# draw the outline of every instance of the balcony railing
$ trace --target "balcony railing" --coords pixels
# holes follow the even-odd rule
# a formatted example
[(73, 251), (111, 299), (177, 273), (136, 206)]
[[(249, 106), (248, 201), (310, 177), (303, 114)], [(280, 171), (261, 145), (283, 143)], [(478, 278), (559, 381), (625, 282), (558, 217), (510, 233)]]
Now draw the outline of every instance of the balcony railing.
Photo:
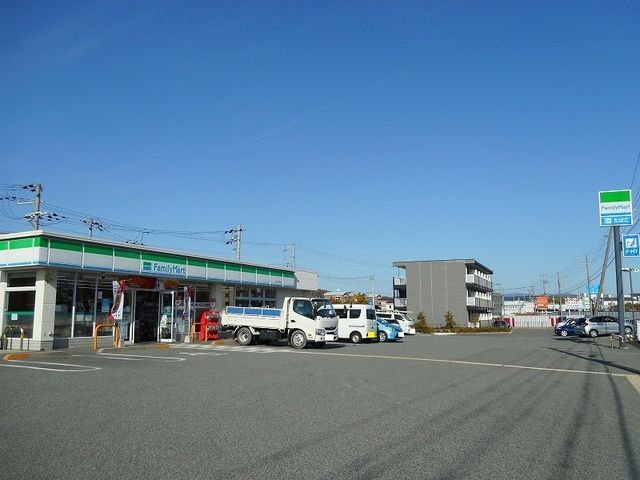
[(397, 307), (406, 307), (407, 305), (407, 299), (405, 298), (394, 298), (394, 306)]
[(406, 285), (406, 278), (397, 277), (393, 277), (393, 285), (396, 286), (401, 286)]
[(484, 289), (493, 290), (492, 282), (477, 275), (471, 274), (466, 274), (465, 279), (466, 283), (471, 285), (478, 286)]
[(466, 301), (466, 305), (471, 307), (486, 308), (490, 309), (493, 308), (493, 302), (490, 300), (485, 299), (477, 297), (467, 297)]

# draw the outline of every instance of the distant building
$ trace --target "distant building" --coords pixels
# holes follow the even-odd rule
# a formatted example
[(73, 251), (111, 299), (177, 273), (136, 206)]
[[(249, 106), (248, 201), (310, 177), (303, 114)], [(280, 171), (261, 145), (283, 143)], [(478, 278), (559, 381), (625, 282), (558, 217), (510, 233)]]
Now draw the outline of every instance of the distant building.
[(494, 317), (498, 317), (504, 315), (504, 298), (502, 293), (498, 292), (492, 292), (492, 298), (493, 308), (492, 313)]
[(419, 312), (423, 312), (428, 323), (437, 326), (445, 323), (444, 316), (448, 310), (452, 313), (456, 324), (466, 326), (474, 317), (486, 325), (492, 318), (493, 309), (492, 292), (493, 288), (492, 279), (493, 271), (473, 259), (453, 259), (451, 260), (414, 261), (394, 261), (393, 266), (406, 270), (405, 278), (394, 277), (394, 302), (396, 309), (406, 311), (415, 319)]

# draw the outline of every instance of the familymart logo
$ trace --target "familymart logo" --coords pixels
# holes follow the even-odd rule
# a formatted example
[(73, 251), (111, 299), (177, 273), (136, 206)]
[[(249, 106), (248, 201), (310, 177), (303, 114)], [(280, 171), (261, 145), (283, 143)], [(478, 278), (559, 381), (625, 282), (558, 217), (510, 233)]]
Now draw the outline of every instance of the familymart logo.
[(159, 262), (143, 261), (143, 272), (156, 273), (169, 275), (186, 276), (186, 267), (179, 265)]

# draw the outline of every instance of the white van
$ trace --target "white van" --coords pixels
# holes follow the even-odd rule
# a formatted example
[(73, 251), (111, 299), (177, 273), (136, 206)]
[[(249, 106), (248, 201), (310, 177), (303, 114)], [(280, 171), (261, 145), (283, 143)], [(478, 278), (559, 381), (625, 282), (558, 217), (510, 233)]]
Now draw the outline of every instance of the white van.
[(388, 322), (395, 323), (399, 324), (405, 334), (412, 335), (416, 334), (415, 328), (415, 324), (414, 320), (404, 313), (395, 311), (376, 311), (376, 315), (381, 318)]
[(333, 306), (338, 316), (338, 339), (348, 339), (355, 343), (360, 343), (363, 339), (374, 340), (377, 338), (377, 327), (376, 312), (372, 306), (363, 304), (334, 304)]

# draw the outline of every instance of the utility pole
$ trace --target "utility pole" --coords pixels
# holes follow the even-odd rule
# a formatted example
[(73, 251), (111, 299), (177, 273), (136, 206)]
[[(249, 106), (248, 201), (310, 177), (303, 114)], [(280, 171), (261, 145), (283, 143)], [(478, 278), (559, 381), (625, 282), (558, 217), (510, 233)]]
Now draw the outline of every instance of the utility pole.
[(543, 292), (543, 293), (546, 297), (547, 292), (546, 291), (546, 286), (549, 282), (547, 279), (547, 274), (545, 273), (546, 274), (541, 274), (542, 278)]
[(104, 226), (103, 225), (98, 219), (94, 218), (84, 218), (86, 219), (82, 219), (83, 223), (87, 224), (89, 231), (89, 238), (92, 238), (93, 229), (94, 225), (98, 230), (102, 231), (104, 230)]
[(291, 244), (292, 248), (292, 268), (295, 269), (296, 267), (296, 244), (295, 242)]
[(559, 316), (562, 317), (562, 300), (561, 289), (560, 276), (558, 271), (557, 273), (557, 281), (558, 289), (559, 301), (558, 299), (559, 307)]
[(284, 253), (291, 251), (291, 262), (289, 266), (291, 266), (294, 270), (296, 266), (296, 243), (292, 243), (290, 244), (285, 246), (283, 250)]
[(34, 209), (35, 207), (34, 216), (34, 230), (39, 230), (40, 224), (40, 217), (41, 213), (40, 209), (41, 205), (41, 199), (42, 187), (40, 183), (35, 185), (35, 198)]
[(241, 259), (241, 234), (244, 230), (240, 224), (235, 228), (231, 229), (224, 232), (226, 234), (232, 234), (231, 238), (224, 243), (227, 244), (232, 244), (233, 248), (236, 253), (236, 259), (239, 260)]
[(373, 274), (370, 278), (372, 281), (372, 305), (375, 311), (375, 274)]
[(598, 292), (595, 303), (594, 311), (599, 311), (600, 303), (602, 298), (605, 278), (606, 270), (608, 263), (608, 259), (611, 243), (612, 236), (611, 234), (611, 229), (608, 236), (608, 239), (603, 262), (603, 266), (601, 272), (599, 287)]
[(590, 308), (590, 312), (592, 317), (594, 314), (594, 305), (592, 301), (591, 295), (590, 280), (589, 266), (588, 257), (589, 256), (585, 255), (585, 261), (587, 280), (587, 292)]

